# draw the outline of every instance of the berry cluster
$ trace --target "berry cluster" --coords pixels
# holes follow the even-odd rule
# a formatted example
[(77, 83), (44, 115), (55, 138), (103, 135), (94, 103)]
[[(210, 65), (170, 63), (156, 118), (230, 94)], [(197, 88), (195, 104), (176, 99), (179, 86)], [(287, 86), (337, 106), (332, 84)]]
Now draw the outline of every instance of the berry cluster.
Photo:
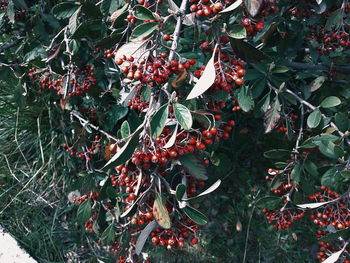
[(242, 20), (241, 24), (246, 28), (247, 35), (251, 37), (256, 35), (257, 33), (262, 31), (264, 29), (265, 23), (263, 19), (257, 21), (248, 17), (246, 17)]
[(70, 157), (74, 157), (75, 156), (80, 159), (84, 160), (85, 158), (87, 161), (91, 161), (91, 156), (100, 152), (101, 152), (102, 145), (101, 144), (102, 138), (99, 137), (101, 136), (96, 135), (95, 138), (96, 139), (92, 141), (92, 145), (91, 147), (85, 146), (81, 146), (82, 152), (78, 151), (74, 151), (75, 145), (69, 146), (67, 144), (63, 144), (63, 146), (66, 150)]
[(321, 186), (322, 192), (316, 193), (308, 198), (313, 201), (322, 202), (334, 201), (327, 204), (316, 210), (310, 217), (313, 221), (313, 223), (322, 227), (327, 227), (329, 224), (338, 229), (342, 229), (346, 228), (350, 226), (350, 216), (349, 199), (341, 199), (341, 196), (330, 190), (326, 186)]
[(265, 208), (261, 211), (263, 211), (269, 224), (272, 224), (274, 228), (281, 229), (285, 229), (291, 227), (294, 221), (297, 221), (301, 219), (305, 214), (303, 211), (299, 211), (294, 208), (285, 208), (281, 209), (279, 208), (271, 210)]
[(55, 77), (53, 73), (48, 72), (45, 74), (41, 75), (42, 71), (39, 71), (35, 68), (31, 68), (29, 71), (28, 76), (32, 79), (34, 84), (39, 86), (41, 90), (49, 89), (57, 92), (57, 95), (65, 95), (69, 97), (82, 95), (88, 92), (91, 87), (96, 84), (96, 80), (94, 77), (94, 68), (87, 64), (84, 70), (80, 70), (76, 69), (72, 70), (72, 72), (65, 75), (61, 77)]

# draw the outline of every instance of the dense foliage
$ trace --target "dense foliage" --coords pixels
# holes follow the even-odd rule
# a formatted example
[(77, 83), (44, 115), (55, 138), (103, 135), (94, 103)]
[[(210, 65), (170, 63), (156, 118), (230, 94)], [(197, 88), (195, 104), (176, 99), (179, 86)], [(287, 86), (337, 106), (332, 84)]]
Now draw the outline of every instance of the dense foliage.
[[(319, 0), (315, 1), (293, 0), (219, 0), (215, 2), (207, 0), (53, 1), (9, 0), (0, 2), (0, 55), (2, 98), (1, 111), (11, 117), (3, 131), (2, 141), (7, 145), (14, 131), (15, 151), (11, 146), (3, 148), (4, 166), (11, 174), (2, 181), (3, 197), (10, 192), (0, 214), (4, 219), (13, 202), (36, 177), (45, 171), (37, 186), (50, 173), (50, 185), (61, 185), (52, 200), (64, 199), (59, 215), (71, 217), (71, 210), (76, 210), (77, 219), (69, 218), (70, 222), (77, 220), (86, 229), (89, 249), (95, 252), (94, 259), (109, 262), (146, 262), (158, 260), (170, 250), (174, 258), (181, 258), (181, 251), (200, 250), (199, 245), (203, 245), (208, 257), (189, 259), (184, 261), (217, 262), (253, 261), (274, 262), (309, 262), (313, 260), (350, 263), (350, 198), (349, 113), (350, 5), (347, 1)], [(273, 247), (271, 227), (285, 238), (308, 244), (310, 252), (303, 256), (303, 247), (278, 244), (278, 253)], [(19, 181), (16, 174), (25, 167), (30, 178), (15, 196), (10, 193)], [(246, 238), (231, 252), (234, 245), (232, 227), (238, 232), (246, 229)], [(249, 241), (250, 228), (265, 216), (266, 221), (254, 229), (256, 242)], [(282, 254), (293, 249), (300, 252), (296, 258), (285, 259)], [(19, 127), (19, 117), (28, 123), (24, 129)], [(57, 216), (58, 207), (53, 217), (52, 230)], [(74, 223), (64, 229), (78, 228)], [(254, 248), (247, 253), (250, 242)], [(53, 261), (68, 260), (68, 256)]]

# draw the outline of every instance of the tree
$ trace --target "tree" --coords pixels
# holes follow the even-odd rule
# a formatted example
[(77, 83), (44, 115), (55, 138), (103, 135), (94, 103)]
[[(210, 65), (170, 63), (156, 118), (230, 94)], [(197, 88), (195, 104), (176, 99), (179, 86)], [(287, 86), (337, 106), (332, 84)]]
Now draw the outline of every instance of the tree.
[[(87, 230), (96, 233), (97, 238), (119, 255), (119, 262), (139, 262), (146, 243), (173, 249), (200, 242), (196, 233), (208, 220), (199, 207), (200, 200), (220, 187), (221, 180), (211, 181), (209, 171), (216, 171), (221, 166), (231, 162), (222, 152), (238, 120), (248, 120), (259, 123), (259, 136), (270, 133), (273, 139), (264, 153), (265, 162), (272, 161), (265, 177), (272, 192), (254, 202), (254, 207), (259, 208), (273, 227), (282, 231), (304, 217), (309, 217), (316, 226), (310, 229), (320, 240), (319, 260), (327, 262), (349, 262), (350, 189), (349, 184), (349, 161), (348, 74), (350, 69), (347, 65), (350, 51), (348, 1), (256, 0), (216, 1), (198, 0), (166, 1), (26, 1), (2, 1), (0, 18), (4, 43), (0, 48), (2, 75), (6, 81), (18, 81), (16, 99), (19, 109), (24, 109), (27, 102), (45, 101), (60, 119), (55, 120), (66, 161), (64, 169), (71, 174), (79, 176), (82, 182), (79, 191), (84, 194), (71, 199), (78, 206), (77, 214)], [(276, 147), (274, 140), (280, 140), (282, 135), (284, 142)]]

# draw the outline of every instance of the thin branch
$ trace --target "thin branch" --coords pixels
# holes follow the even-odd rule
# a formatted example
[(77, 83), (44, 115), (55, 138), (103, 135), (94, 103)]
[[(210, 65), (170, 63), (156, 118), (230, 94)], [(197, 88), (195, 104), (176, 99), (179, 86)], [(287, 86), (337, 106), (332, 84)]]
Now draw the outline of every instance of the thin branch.
[(180, 35), (181, 28), (182, 26), (185, 13), (187, 5), (188, 0), (182, 0), (181, 6), (180, 7), (179, 14), (177, 20), (177, 22), (174, 33), (173, 34), (173, 40), (170, 53), (169, 56), (169, 60), (172, 60), (174, 57), (175, 53), (178, 43)]
[(338, 66), (340, 67), (334, 66), (330, 67), (323, 64), (313, 64), (297, 62), (288, 62), (286, 65), (289, 67), (296, 69), (303, 70), (311, 69), (312, 70), (332, 71), (335, 71), (339, 73), (348, 74), (350, 73), (350, 67), (348, 66)]

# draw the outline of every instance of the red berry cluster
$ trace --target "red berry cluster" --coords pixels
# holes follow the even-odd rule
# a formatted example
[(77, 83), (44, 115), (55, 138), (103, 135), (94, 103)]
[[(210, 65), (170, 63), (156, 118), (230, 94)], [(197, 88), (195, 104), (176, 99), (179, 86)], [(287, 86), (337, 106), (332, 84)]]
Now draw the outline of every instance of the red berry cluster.
[(243, 19), (241, 23), (246, 29), (247, 35), (251, 37), (256, 35), (257, 33), (262, 31), (264, 29), (265, 23), (263, 19), (257, 20), (252, 19), (248, 17), (247, 17)]
[(104, 57), (109, 59), (114, 58), (114, 56), (113, 49), (108, 49), (103, 52), (104, 53)]
[[(317, 30), (311, 39), (312, 39), (316, 40), (319, 44), (318, 48), (317, 46), (317, 51), (321, 54), (325, 54), (327, 55), (336, 50), (340, 47), (348, 49), (350, 49), (350, 35), (348, 32), (344, 31), (339, 33), (335, 33), (328, 31), (321, 30)], [(350, 27), (347, 27), (347, 31), (349, 31)]]
[(89, 191), (91, 192), (80, 197), (77, 197), (72, 200), (73, 203), (76, 203), (80, 205), (81, 204), (85, 201), (89, 199), (92, 200), (94, 200), (98, 198), (99, 197), (99, 193), (94, 191)]
[(35, 68), (31, 68), (29, 71), (28, 76), (32, 79), (34, 84), (38, 85), (41, 90), (49, 89), (56, 91), (58, 95), (63, 95), (65, 94), (69, 97), (82, 95), (89, 91), (92, 86), (96, 84), (96, 80), (94, 77), (94, 68), (87, 64), (84, 70), (80, 70), (76, 69), (72, 71), (72, 74), (68, 74), (61, 77), (56, 77), (51, 73), (48, 72), (41, 76), (42, 71), (39, 71)]
[(331, 225), (338, 229), (342, 229), (346, 228), (350, 226), (350, 204), (348, 199), (340, 199), (341, 196), (330, 190), (326, 186), (321, 186), (322, 192), (316, 193), (308, 198), (314, 201), (321, 202), (325, 202), (334, 200), (334, 202), (329, 203), (317, 209), (310, 217), (313, 221), (313, 223), (322, 227), (326, 227), (329, 225)]
[(227, 0), (223, 3), (222, 1), (216, 1), (215, 3), (211, 1), (207, 0), (190, 0), (191, 6), (190, 5), (190, 10), (195, 13), (198, 18), (204, 17), (208, 17), (213, 16), (219, 13), (224, 7), (225, 2), (229, 4), (233, 2), (232, 0)]
[(294, 208), (284, 208), (282, 209), (278, 208), (273, 210), (269, 210), (265, 208), (261, 211), (263, 211), (269, 224), (272, 224), (274, 228), (281, 229), (285, 229), (291, 227), (294, 221), (297, 221), (301, 219), (305, 214), (303, 211), (299, 211)]

